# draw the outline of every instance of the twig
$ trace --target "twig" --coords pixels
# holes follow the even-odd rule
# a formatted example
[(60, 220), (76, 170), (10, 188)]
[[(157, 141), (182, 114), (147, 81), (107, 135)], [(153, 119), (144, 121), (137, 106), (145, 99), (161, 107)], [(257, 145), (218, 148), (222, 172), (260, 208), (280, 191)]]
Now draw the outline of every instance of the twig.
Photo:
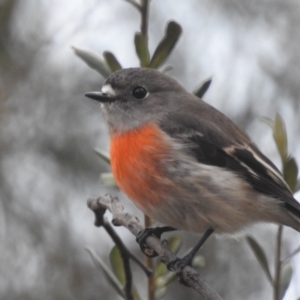
[(141, 0), (141, 4), (140, 8), (141, 14), (141, 32), (144, 37), (148, 40), (148, 25), (149, 7), (149, 0)]
[[(153, 273), (151, 277), (150, 275), (148, 278), (148, 295), (147, 300), (154, 300), (155, 298), (155, 279), (153, 275)], [(152, 222), (151, 218), (145, 215), (144, 216), (144, 224), (145, 228), (153, 227), (152, 226)], [(145, 256), (145, 262), (147, 267), (151, 269), (153, 269), (153, 262), (151, 257)]]
[(132, 275), (130, 265), (130, 258), (138, 264), (146, 274), (149, 277), (152, 273), (144, 264), (129, 251), (111, 225), (107, 221), (104, 217), (104, 212), (105, 214), (106, 209), (102, 208), (98, 208), (100, 209), (93, 210), (95, 214), (95, 226), (99, 227), (103, 227), (112, 239), (116, 245), (119, 250), (121, 255), (124, 268), (125, 276), (126, 280), (124, 289), (125, 295), (127, 300), (133, 300), (132, 291)]
[[(135, 237), (140, 232), (144, 230), (144, 228), (140, 222), (136, 217), (124, 212), (124, 209), (118, 198), (108, 195), (95, 199), (88, 199), (88, 207), (95, 212), (95, 211), (108, 209), (112, 214), (113, 218), (112, 223), (117, 226), (123, 226), (130, 230), (130, 231)], [(175, 264), (173, 272), (174, 271), (177, 275), (181, 275), (182, 280), (185, 285), (191, 287), (201, 295), (203, 300), (221, 300), (222, 298), (213, 290), (205, 283), (201, 280), (199, 273), (191, 267), (187, 266), (181, 271), (179, 264)], [(161, 241), (157, 238), (153, 236), (149, 236), (145, 241), (148, 247), (156, 251), (161, 262), (165, 264), (169, 263), (177, 259), (177, 256), (167, 247), (166, 243)]]
[(281, 224), (278, 228), (277, 237), (276, 247), (275, 264), (275, 273), (273, 287), (274, 300), (280, 300), (280, 279), (282, 262), (281, 261), (281, 253), (282, 237), (283, 227)]

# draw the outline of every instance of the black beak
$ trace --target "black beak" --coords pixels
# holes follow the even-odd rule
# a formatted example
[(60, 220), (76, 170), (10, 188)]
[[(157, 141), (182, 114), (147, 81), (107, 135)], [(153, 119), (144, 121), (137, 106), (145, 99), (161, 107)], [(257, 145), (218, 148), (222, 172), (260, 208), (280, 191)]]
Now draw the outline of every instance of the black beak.
[(114, 97), (108, 96), (108, 94), (100, 92), (89, 92), (85, 94), (85, 96), (92, 99), (103, 103), (112, 102), (114, 99)]

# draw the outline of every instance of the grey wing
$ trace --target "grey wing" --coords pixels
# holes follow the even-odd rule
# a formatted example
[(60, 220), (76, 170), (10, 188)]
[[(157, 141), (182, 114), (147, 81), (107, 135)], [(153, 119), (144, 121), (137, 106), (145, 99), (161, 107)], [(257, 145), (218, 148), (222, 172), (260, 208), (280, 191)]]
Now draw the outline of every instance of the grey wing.
[(162, 121), (160, 125), (163, 130), (170, 136), (187, 145), (189, 153), (200, 163), (224, 168), (237, 174), (250, 184), (253, 188), (261, 193), (271, 196), (280, 200), (285, 207), (300, 219), (300, 205), (294, 198), (289, 188), (283, 179), (281, 173), (271, 161), (262, 154), (248, 138), (230, 119), (218, 112), (219, 120), (210, 121), (209, 117), (202, 115), (203, 118), (199, 118), (196, 114), (190, 113), (188, 118), (183, 119), (181, 113), (173, 112), (167, 116), (168, 120), (167, 122)]

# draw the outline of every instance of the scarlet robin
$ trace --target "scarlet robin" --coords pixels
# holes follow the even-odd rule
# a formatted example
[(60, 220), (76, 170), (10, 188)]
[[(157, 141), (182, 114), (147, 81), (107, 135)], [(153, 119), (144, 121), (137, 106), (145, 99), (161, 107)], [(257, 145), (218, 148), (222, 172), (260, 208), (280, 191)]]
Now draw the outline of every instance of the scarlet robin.
[(289, 226), (300, 232), (300, 205), (294, 198), (291, 191), (283, 179), (281, 173), (271, 161), (263, 155), (239, 127), (219, 111), (187, 91), (174, 79), (155, 70), (143, 68), (131, 68), (118, 71), (109, 76), (102, 88), (101, 92), (89, 92), (86, 96), (99, 101), (105, 116), (110, 136), (110, 154), (112, 171), (119, 187), (145, 214), (158, 221), (175, 228), (198, 233), (206, 232), (197, 249), (212, 232), (229, 234), (233, 234), (254, 223), (261, 222), (270, 222)]

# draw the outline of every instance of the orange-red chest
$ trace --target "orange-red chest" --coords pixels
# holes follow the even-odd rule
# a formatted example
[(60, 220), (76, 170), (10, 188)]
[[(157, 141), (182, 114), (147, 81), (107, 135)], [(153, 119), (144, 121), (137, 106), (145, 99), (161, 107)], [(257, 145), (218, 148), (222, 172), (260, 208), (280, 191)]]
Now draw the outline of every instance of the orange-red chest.
[(166, 183), (163, 160), (168, 156), (170, 149), (164, 135), (155, 124), (146, 124), (137, 129), (134, 129), (120, 135), (111, 135), (110, 151), (111, 165), (114, 176), (117, 183), (120, 188), (130, 199), (134, 201), (137, 206), (143, 207), (147, 207), (147, 204), (157, 204), (166, 191)]

